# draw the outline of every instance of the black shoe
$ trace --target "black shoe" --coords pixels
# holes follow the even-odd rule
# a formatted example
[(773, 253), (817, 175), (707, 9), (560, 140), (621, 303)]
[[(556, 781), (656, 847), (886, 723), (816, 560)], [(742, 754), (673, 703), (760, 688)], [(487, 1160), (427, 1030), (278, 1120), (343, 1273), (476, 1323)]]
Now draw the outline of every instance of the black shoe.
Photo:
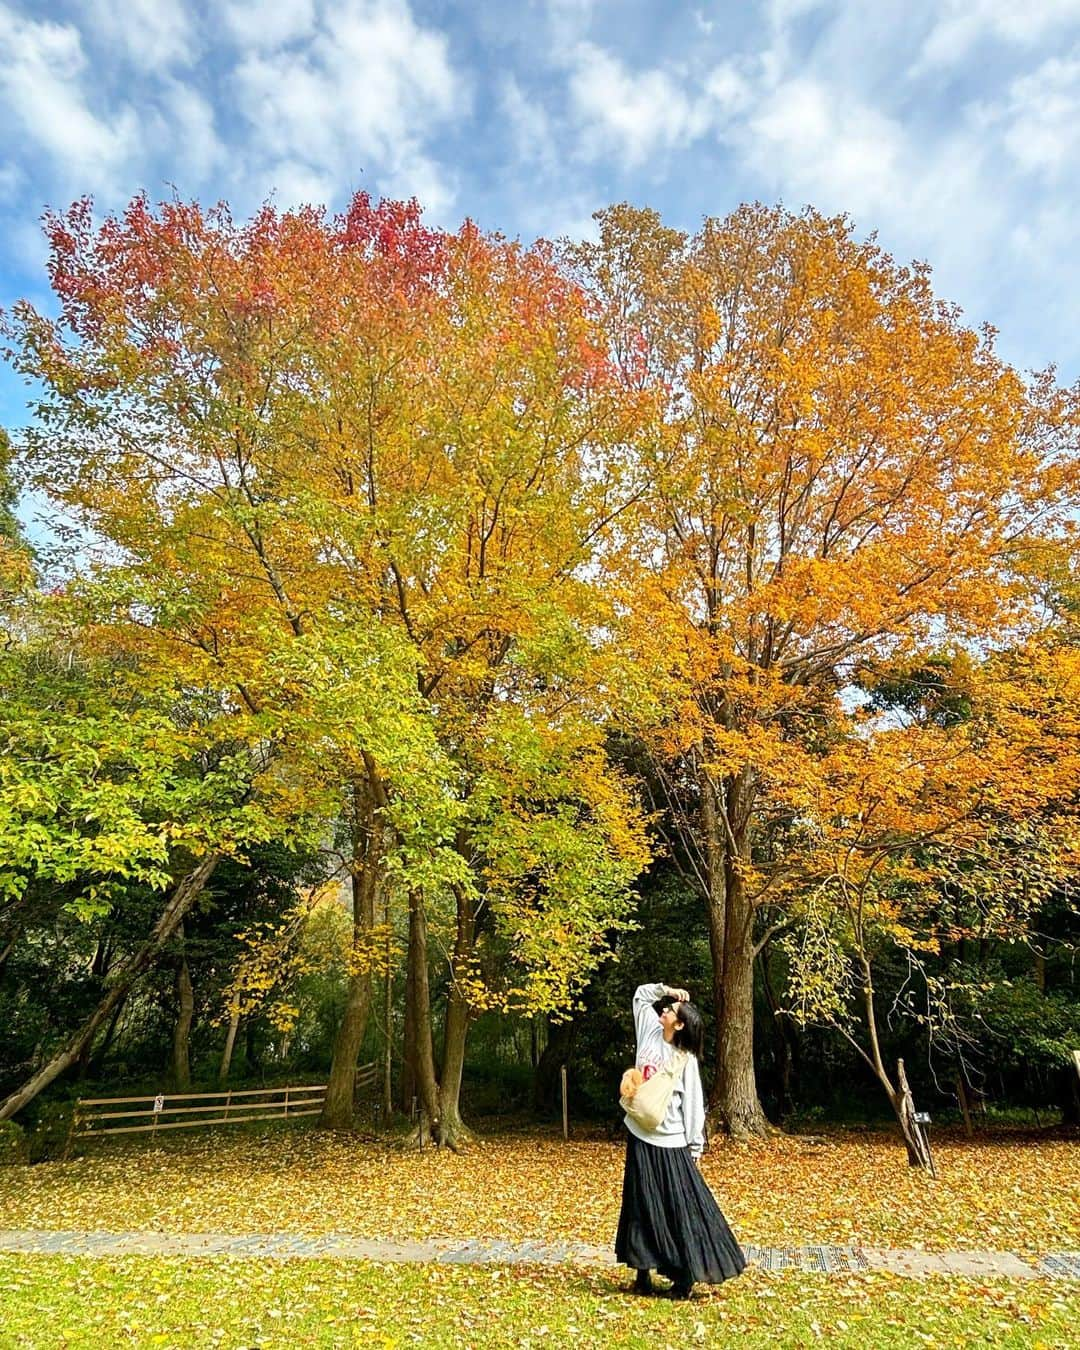
[(635, 1294), (643, 1296), (652, 1296), (658, 1292), (651, 1279), (651, 1272), (647, 1270), (638, 1270), (630, 1290)]
[(673, 1283), (669, 1292), (669, 1297), (675, 1300), (692, 1300), (694, 1287), (693, 1282), (677, 1281)]

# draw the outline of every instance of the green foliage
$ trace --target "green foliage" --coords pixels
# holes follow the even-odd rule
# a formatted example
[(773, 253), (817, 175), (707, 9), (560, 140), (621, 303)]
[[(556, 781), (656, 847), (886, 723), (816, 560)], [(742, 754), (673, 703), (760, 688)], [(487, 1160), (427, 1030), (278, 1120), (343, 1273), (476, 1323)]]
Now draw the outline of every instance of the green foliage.
[(28, 1135), (29, 1161), (34, 1164), (61, 1159), (66, 1147), (72, 1122), (73, 1105), (70, 1101), (51, 1099), (42, 1103), (37, 1111)]
[(29, 1142), (22, 1127), (13, 1120), (0, 1122), (0, 1167), (23, 1164), (30, 1161), (30, 1151)]
[[(469, 837), (482, 858), (483, 891), (494, 916), (494, 937), (511, 955), (514, 968), (506, 975), (505, 1004), (532, 1014), (573, 1007), (581, 991), (608, 955), (612, 938), (630, 926), (630, 886), (648, 859), (647, 842), (629, 784), (609, 764), (591, 727), (573, 723), (566, 727), (507, 705), (491, 712), (469, 762), (474, 778), (468, 801)], [(477, 987), (473, 1000), (484, 1007), (485, 994)]]
[(1074, 1051), (1080, 1048), (1080, 1002), (1069, 989), (1040, 990), (1032, 978), (1006, 978), (1000, 968), (996, 971), (972, 971), (959, 987), (962, 1012), (966, 1016), (982, 1023), (986, 1030), (984, 1041), (989, 1061), (997, 1067), (1026, 1068), (1035, 1066), (1072, 1069)]
[(171, 883), (177, 853), (239, 848), (266, 833), (267, 822), (246, 799), (254, 771), (249, 750), (223, 738), (219, 724), (191, 721), (177, 695), (160, 691), (139, 695), (123, 670), (72, 656), (62, 664), (54, 651), (16, 649), (0, 653), (0, 902), (18, 903), (32, 886), (66, 887), (68, 905), (87, 919), (108, 910), (126, 885), (139, 884), (161, 891)]
[(24, 544), (22, 529), (14, 510), (18, 497), (18, 488), (12, 473), (13, 451), (10, 439), (4, 429), (0, 427), (0, 541), (19, 546)]

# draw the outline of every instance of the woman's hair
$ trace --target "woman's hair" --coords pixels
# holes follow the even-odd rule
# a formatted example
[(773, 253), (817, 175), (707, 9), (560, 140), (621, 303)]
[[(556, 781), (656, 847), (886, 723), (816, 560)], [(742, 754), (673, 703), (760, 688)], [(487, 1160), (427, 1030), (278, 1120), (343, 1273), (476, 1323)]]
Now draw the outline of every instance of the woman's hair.
[(672, 1041), (676, 1048), (690, 1053), (699, 1058), (703, 1049), (704, 1035), (704, 1027), (701, 1015), (691, 1002), (680, 1002), (676, 1016), (682, 1025), (675, 1033)]

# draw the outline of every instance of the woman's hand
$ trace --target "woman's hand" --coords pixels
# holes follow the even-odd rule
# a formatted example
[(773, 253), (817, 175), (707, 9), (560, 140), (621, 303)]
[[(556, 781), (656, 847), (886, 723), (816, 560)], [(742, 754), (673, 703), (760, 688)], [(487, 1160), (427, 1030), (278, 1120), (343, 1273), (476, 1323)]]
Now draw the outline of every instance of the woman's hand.
[(690, 994), (684, 989), (671, 987), (664, 985), (665, 993), (670, 996), (681, 1002), (690, 1002)]

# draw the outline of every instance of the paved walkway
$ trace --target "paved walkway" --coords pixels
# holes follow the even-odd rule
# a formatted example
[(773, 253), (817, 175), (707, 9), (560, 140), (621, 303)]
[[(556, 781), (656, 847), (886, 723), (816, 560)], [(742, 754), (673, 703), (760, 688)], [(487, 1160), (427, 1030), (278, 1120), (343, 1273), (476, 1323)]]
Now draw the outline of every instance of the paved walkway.
[[(312, 1237), (283, 1233), (244, 1234), (14, 1230), (0, 1230), (0, 1252), (90, 1255), (228, 1256), (282, 1259), (297, 1258), (366, 1259), (387, 1262), (434, 1262), (448, 1264), (554, 1264), (615, 1265), (611, 1250), (578, 1244), (521, 1243), (487, 1240), (439, 1240), (392, 1242), (335, 1234)], [(972, 1277), (1045, 1278), (1080, 1280), (1080, 1252), (1053, 1252), (1031, 1262), (1007, 1251), (935, 1252), (822, 1245), (798, 1247), (746, 1247), (746, 1257), (766, 1271), (801, 1270), (826, 1274), (845, 1274), (873, 1269), (911, 1276), (938, 1274)]]

